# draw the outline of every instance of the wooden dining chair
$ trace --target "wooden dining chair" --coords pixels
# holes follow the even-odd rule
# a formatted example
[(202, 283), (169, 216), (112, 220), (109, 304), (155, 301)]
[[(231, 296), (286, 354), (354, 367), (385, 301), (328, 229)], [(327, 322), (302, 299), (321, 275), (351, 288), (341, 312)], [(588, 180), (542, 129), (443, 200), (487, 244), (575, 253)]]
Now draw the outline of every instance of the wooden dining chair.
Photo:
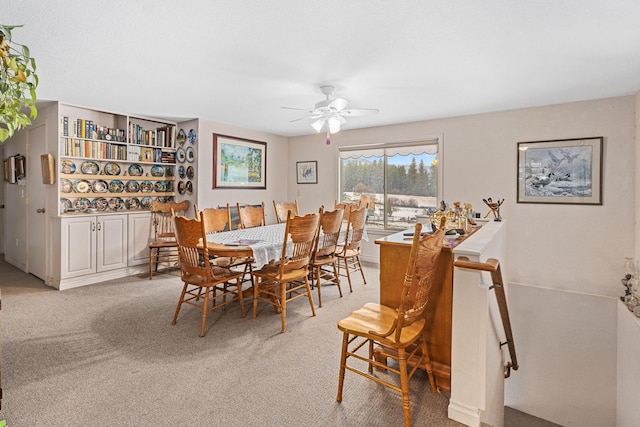
[[(197, 209), (197, 205), (194, 205), (196, 217), (202, 221), (206, 235), (208, 236), (212, 234), (231, 230), (231, 222), (230, 207), (227, 203), (225, 207), (213, 208), (206, 208), (200, 211)], [(234, 257), (226, 256), (216, 256), (216, 253), (210, 250), (210, 258), (212, 263), (228, 268), (239, 269), (243, 272), (242, 282), (252, 282), (252, 278), (251, 274), (252, 270), (253, 257), (247, 256)]]
[[(349, 218), (347, 222), (347, 227), (345, 235), (345, 239), (342, 245), (338, 246), (336, 253), (338, 268), (338, 273), (347, 277), (351, 293), (352, 292), (351, 273), (360, 271), (364, 284), (367, 284), (360, 260), (361, 248), (361, 243), (364, 231), (366, 209), (363, 207), (350, 207), (349, 210)], [(346, 273), (340, 273), (342, 266), (346, 271)]]
[[(294, 217), (288, 213), (285, 229), (281, 257), (279, 261), (270, 263), (264, 266), (259, 271), (254, 271), (253, 318), (256, 318), (258, 301), (262, 301), (274, 306), (281, 315), (281, 332), (285, 332), (286, 326), (286, 316), (287, 304), (299, 298), (307, 297), (311, 308), (312, 316), (316, 316), (308, 278), (309, 272), (308, 268), (319, 221), (319, 214), (315, 213)], [(286, 249), (290, 245), (290, 256)]]
[(153, 272), (158, 270), (159, 263), (177, 263), (179, 259), (176, 240), (174, 230), (174, 225), (171, 212), (173, 211), (178, 215), (184, 215), (188, 209), (190, 202), (186, 200), (182, 202), (164, 202), (152, 201), (152, 215), (153, 239), (149, 245), (149, 279), (152, 279)]
[(358, 201), (350, 203), (343, 202), (339, 202), (335, 199), (334, 208), (336, 209), (340, 209), (344, 210), (343, 221), (348, 221), (351, 210), (352, 210), (359, 207), (360, 206), (360, 202)]
[(264, 202), (260, 205), (256, 206), (249, 205), (243, 206), (238, 203), (237, 206), (239, 218), (239, 228), (248, 228), (253, 227), (262, 226), (266, 225), (266, 219), (264, 207)]
[(344, 214), (344, 210), (338, 209), (331, 211), (325, 211), (321, 208), (319, 214), (320, 214), (318, 231), (310, 263), (311, 281), (311, 287), (317, 287), (318, 297), (318, 306), (322, 308), (322, 296), (321, 291), (322, 285), (321, 280), (332, 281), (336, 284), (340, 297), (343, 297), (337, 267), (336, 251)]
[(171, 324), (175, 325), (183, 303), (191, 305), (202, 309), (202, 319), (200, 325), (200, 336), (204, 337), (207, 318), (207, 313), (218, 308), (222, 308), (235, 301), (240, 301), (240, 316), (245, 316), (242, 298), (241, 272), (210, 263), (209, 252), (206, 244), (203, 245), (207, 238), (203, 222), (197, 219), (192, 219), (182, 216), (174, 217), (176, 240), (178, 244), (178, 253), (180, 257), (180, 277), (184, 285)]
[(277, 223), (282, 223), (286, 221), (288, 211), (291, 211), (293, 216), (298, 216), (299, 214), (298, 203), (297, 199), (292, 202), (278, 202), (274, 199), (273, 202), (276, 218)]
[[(420, 237), (422, 224), (418, 223), (415, 228), (409, 259), (404, 277), (397, 277), (396, 280), (403, 281), (400, 305), (397, 309), (375, 303), (368, 303), (338, 322), (338, 329), (343, 333), (338, 388), (336, 400), (341, 403), (344, 383), (345, 371), (348, 370), (397, 391), (401, 392), (404, 412), (405, 426), (411, 426), (409, 390), (409, 381), (418, 368), (426, 370), (429, 379), (432, 393), (436, 390), (427, 344), (426, 333), (427, 319), (424, 314), (427, 305), (444, 239), (444, 227), (430, 235)], [(375, 359), (373, 350), (375, 345), (382, 346), (398, 363), (397, 369)], [(374, 376), (374, 367), (400, 375), (400, 386), (395, 382)], [(368, 369), (364, 371), (363, 361), (367, 364)], [(350, 358), (357, 359), (349, 365)]]

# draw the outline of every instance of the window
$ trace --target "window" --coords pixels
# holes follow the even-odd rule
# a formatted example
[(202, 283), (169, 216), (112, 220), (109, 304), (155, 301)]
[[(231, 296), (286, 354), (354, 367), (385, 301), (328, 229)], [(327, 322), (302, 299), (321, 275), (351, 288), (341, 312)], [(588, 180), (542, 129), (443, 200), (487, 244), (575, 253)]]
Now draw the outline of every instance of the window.
[(379, 144), (363, 146), (348, 146), (339, 148), (339, 198), (341, 202), (353, 202), (363, 199), (372, 201), (367, 218), (368, 228), (399, 230), (411, 228), (418, 218), (437, 208), (438, 201), (441, 196), (442, 180), (441, 175), (442, 165), (439, 155), (440, 137), (428, 140), (409, 143)]

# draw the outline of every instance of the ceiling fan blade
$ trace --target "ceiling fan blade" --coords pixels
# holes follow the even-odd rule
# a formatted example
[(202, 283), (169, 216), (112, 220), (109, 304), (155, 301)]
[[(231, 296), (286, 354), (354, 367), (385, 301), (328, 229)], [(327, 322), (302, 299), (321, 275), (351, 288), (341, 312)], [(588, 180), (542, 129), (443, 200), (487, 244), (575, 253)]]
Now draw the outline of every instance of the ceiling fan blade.
[(314, 110), (305, 109), (292, 107), (281, 107), (282, 109), (286, 109), (300, 111), (304, 111), (311, 114), (312, 113), (314, 113)]
[(350, 110), (344, 110), (340, 111), (341, 115), (354, 117), (357, 116), (363, 116), (374, 115), (380, 112), (379, 111), (378, 109), (348, 109)]
[(291, 122), (295, 122), (303, 120), (314, 120), (323, 117), (323, 115), (322, 114), (314, 113), (309, 116), (303, 117), (289, 121)]
[(337, 98), (335, 99), (330, 101), (328, 105), (328, 107), (336, 110), (337, 111), (342, 111), (347, 106), (349, 102), (347, 99), (341, 98)]
[(321, 118), (311, 124), (315, 131), (319, 133), (323, 128), (325, 126), (326, 120), (327, 119)]

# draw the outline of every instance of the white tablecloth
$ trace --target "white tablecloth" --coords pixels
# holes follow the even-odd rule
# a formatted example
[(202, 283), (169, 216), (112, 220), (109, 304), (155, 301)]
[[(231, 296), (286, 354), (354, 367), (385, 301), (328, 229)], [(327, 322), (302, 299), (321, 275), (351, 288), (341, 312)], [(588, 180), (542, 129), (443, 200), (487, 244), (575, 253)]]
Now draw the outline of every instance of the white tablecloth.
[(255, 240), (258, 242), (241, 245), (251, 247), (255, 261), (254, 268), (259, 269), (271, 260), (279, 260), (282, 254), (282, 247), (286, 223), (257, 227), (229, 231), (212, 234), (207, 237), (207, 241), (214, 243), (235, 246), (239, 246), (237, 243), (242, 240)]

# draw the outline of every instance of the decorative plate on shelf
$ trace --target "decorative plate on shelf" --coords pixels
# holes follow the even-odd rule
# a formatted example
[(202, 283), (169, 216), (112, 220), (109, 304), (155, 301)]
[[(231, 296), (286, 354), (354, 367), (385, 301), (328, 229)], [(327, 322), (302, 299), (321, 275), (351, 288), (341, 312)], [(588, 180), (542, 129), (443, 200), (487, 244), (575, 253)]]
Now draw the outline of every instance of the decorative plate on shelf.
[(81, 167), (81, 171), (83, 174), (96, 175), (98, 174), (100, 169), (98, 164), (96, 162), (90, 161), (86, 161), (82, 163)]
[(125, 208), (125, 204), (122, 198), (118, 197), (113, 198), (109, 199), (108, 204), (110, 209), (113, 210), (121, 210)]
[(106, 198), (100, 197), (102, 198), (93, 199), (92, 203), (91, 204), (93, 208), (99, 211), (104, 211), (108, 209), (109, 205), (108, 201)]
[(133, 193), (134, 193), (138, 192), (140, 188), (140, 184), (136, 181), (127, 181), (125, 188), (126, 192)]
[(73, 209), (73, 205), (70, 199), (62, 198), (60, 200), (60, 206), (61, 210), (63, 213)]
[(161, 197), (157, 197), (157, 201), (161, 203), (165, 203), (169, 201), (170, 201), (168, 197), (160, 196)]
[(158, 165), (154, 165), (151, 169), (151, 176), (156, 177), (163, 177), (164, 175), (164, 169), (162, 166)]
[(152, 206), (152, 198), (150, 197), (143, 197), (141, 200), (141, 207), (144, 209), (150, 209)]
[(193, 185), (191, 181), (187, 181), (186, 184), (186, 193), (190, 195), (193, 193)]
[(178, 175), (181, 179), (185, 178), (185, 169), (182, 165), (178, 167)]
[(105, 165), (103, 169), (106, 175), (119, 175), (121, 171), (120, 167), (117, 163), (113, 163), (111, 162), (106, 164)]
[(174, 190), (174, 181), (166, 181), (165, 184), (165, 191), (168, 192), (173, 192)]
[(113, 193), (118, 193), (123, 192), (124, 188), (124, 183), (120, 180), (113, 180), (109, 185), (109, 191)]
[(185, 183), (184, 181), (180, 181), (178, 184), (178, 191), (181, 195), (185, 194)]
[(91, 185), (89, 181), (85, 180), (79, 180), (74, 182), (73, 186), (73, 190), (78, 193), (87, 193), (91, 192)]
[(166, 190), (165, 182), (163, 181), (156, 181), (154, 185), (154, 191), (157, 192), (165, 192)]
[(172, 166), (167, 166), (166, 169), (166, 173), (165, 173), (167, 177), (173, 177), (174, 175), (174, 167)]
[(194, 129), (190, 129), (188, 133), (188, 142), (191, 144), (195, 144), (197, 139), (197, 137), (196, 133)]
[(62, 160), (61, 165), (61, 172), (65, 174), (71, 174), (75, 173), (76, 169), (76, 167), (75, 163), (71, 160)]
[(178, 148), (177, 152), (176, 153), (177, 161), (180, 163), (184, 163), (186, 158), (186, 154), (183, 148)]
[(72, 188), (72, 182), (69, 180), (65, 178), (61, 178), (60, 181), (60, 191), (63, 193), (70, 193), (73, 191)]
[(102, 180), (95, 180), (92, 186), (93, 190), (93, 192), (98, 193), (104, 193), (108, 191), (109, 186), (106, 181)]
[(129, 198), (125, 201), (125, 205), (127, 209), (133, 210), (134, 209), (138, 209), (140, 206), (140, 202), (138, 198), (134, 197), (133, 198)]
[(188, 162), (193, 162), (195, 158), (195, 152), (193, 148), (194, 147), (188, 147), (186, 150), (186, 158)]
[(194, 170), (193, 166), (188, 166), (187, 170), (186, 171), (186, 177), (189, 179), (193, 179), (194, 177)]
[(153, 183), (150, 181), (143, 181), (140, 186), (140, 191), (143, 193), (149, 193), (153, 191)]
[(139, 164), (133, 164), (129, 166), (128, 172), (130, 176), (142, 176), (144, 171), (142, 166)]
[(186, 142), (187, 138), (187, 136), (185, 132), (181, 127), (178, 132), (176, 138), (177, 143), (182, 146)]
[(91, 202), (86, 198), (79, 198), (74, 200), (74, 208), (79, 211), (83, 212), (87, 210), (91, 207)]

